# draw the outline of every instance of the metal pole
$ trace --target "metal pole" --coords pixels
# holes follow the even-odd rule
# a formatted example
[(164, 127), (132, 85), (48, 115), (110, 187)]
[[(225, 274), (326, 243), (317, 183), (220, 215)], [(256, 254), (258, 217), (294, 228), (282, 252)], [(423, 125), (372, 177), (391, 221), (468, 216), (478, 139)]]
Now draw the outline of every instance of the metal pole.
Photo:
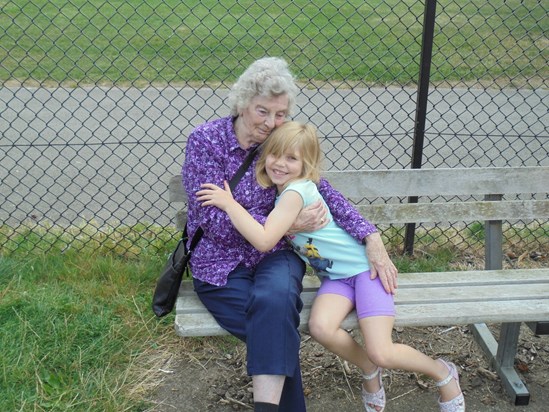
[[(413, 150), (411, 161), (411, 167), (418, 169), (422, 167), (422, 160), (427, 108), (429, 88), (430, 73), (436, 12), (436, 0), (426, 0), (425, 5), (422, 41), (422, 48), (419, 73), (414, 132)], [(415, 231), (415, 223), (406, 223), (404, 253), (409, 255), (413, 254)], [(418, 203), (418, 197), (416, 196), (410, 196), (407, 203)]]

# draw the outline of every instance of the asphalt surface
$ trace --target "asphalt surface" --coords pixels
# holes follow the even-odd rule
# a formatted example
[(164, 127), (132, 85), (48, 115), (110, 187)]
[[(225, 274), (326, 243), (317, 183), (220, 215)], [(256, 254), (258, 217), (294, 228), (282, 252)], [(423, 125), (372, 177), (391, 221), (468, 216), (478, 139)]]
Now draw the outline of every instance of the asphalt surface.
[[(25, 220), (48, 221), (60, 224), (74, 224), (84, 221), (135, 223), (141, 221), (169, 224), (176, 209), (168, 204), (167, 186), (170, 176), (180, 173), (186, 139), (193, 127), (211, 118), (229, 114), (224, 102), (226, 90), (179, 88), (73, 88), (14, 88), (2, 87), (0, 92), (0, 223), (16, 225)], [(549, 164), (548, 115), (549, 95), (548, 90), (486, 90), (465, 89), (435, 89), (430, 93), (424, 158), (429, 167), (532, 165)], [(342, 89), (303, 90), (296, 105), (301, 109), (294, 118), (301, 121), (310, 121), (318, 126), (326, 159), (325, 168), (387, 168), (409, 166), (415, 118), (415, 89), (397, 88)]]

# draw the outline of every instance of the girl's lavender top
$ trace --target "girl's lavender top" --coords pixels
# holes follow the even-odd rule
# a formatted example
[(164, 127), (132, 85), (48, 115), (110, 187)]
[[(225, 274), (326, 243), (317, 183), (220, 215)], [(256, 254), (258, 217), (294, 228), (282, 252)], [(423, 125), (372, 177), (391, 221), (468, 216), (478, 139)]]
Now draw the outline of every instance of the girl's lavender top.
[[(189, 199), (188, 216), (188, 232), (191, 239), (198, 226), (202, 226), (204, 234), (193, 253), (189, 264), (194, 278), (220, 286), (226, 285), (228, 274), (239, 264), (252, 268), (267, 254), (258, 251), (235, 230), (226, 213), (213, 206), (202, 207), (196, 200), (196, 194), (202, 183), (213, 183), (223, 188), (223, 180), (229, 181), (243, 162), (248, 152), (239, 146), (234, 130), (232, 116), (211, 121), (197, 127), (189, 136), (186, 148), (185, 160), (182, 171), (184, 187)], [(254, 173), (257, 156), (234, 190), (232, 196), (258, 221), (263, 224), (269, 212), (273, 209), (276, 193), (276, 187), (264, 189), (256, 182)], [(331, 187), (327, 181), (322, 179), (319, 185), (319, 190), (332, 212), (334, 221), (359, 241), (377, 230), (375, 226), (361, 217), (358, 213), (341, 194)], [(290, 247), (283, 239), (272, 251)]]

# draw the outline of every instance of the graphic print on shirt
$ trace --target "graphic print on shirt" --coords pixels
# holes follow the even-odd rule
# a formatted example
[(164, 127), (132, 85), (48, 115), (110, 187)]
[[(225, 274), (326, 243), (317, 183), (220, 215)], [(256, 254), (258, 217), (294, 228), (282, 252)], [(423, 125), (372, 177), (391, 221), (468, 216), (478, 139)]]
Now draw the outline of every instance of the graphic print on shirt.
[(303, 247), (295, 246), (296, 251), (306, 257), (311, 267), (318, 273), (328, 273), (327, 269), (332, 267), (333, 261), (323, 258), (317, 248), (313, 243), (313, 239), (308, 237), (308, 241)]

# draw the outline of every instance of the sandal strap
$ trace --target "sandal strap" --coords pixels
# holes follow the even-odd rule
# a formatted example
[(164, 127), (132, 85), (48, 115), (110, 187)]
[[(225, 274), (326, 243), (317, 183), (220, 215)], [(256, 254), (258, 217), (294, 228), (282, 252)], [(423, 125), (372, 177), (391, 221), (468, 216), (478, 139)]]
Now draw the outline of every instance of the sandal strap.
[(445, 360), (440, 358), (438, 361), (445, 365), (449, 372), (448, 376), (444, 379), (438, 382), (436, 382), (436, 387), (441, 387), (448, 384), (452, 379), (458, 380), (458, 377), (456, 369), (454, 364), (450, 362), (446, 362)]
[(436, 387), (441, 387), (447, 385), (453, 378), (452, 374), (450, 373), (446, 378), (438, 382), (436, 382)]
[(378, 367), (377, 368), (373, 373), (369, 374), (362, 374), (362, 378), (365, 380), (371, 380), (377, 377), (379, 374), (382, 368)]

